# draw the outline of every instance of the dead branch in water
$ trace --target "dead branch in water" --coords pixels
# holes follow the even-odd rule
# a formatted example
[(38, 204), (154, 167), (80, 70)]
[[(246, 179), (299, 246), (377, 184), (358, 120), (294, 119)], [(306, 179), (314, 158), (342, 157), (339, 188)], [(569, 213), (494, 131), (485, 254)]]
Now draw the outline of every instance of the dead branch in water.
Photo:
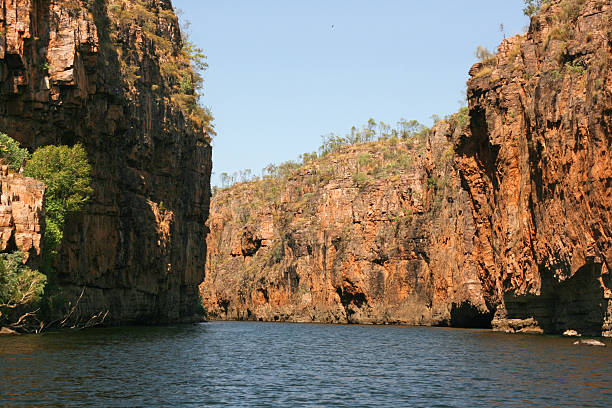
[[(6, 326), (12, 329), (27, 333), (40, 333), (47, 329), (57, 328), (78, 329), (82, 329), (94, 327), (102, 325), (109, 314), (109, 310), (99, 312), (92, 315), (86, 320), (77, 317), (71, 324), (70, 321), (76, 313), (79, 305), (84, 295), (86, 287), (83, 287), (78, 297), (74, 303), (69, 302), (70, 310), (59, 319), (46, 323), (38, 318), (39, 309), (27, 312), (19, 317), (15, 323), (10, 323)], [(21, 304), (17, 303), (13, 306), (13, 302), (10, 304), (4, 304), (0, 305), (6, 307), (14, 309)], [(0, 319), (3, 313), (0, 310)], [(25, 294), (24, 299), (29, 299)]]

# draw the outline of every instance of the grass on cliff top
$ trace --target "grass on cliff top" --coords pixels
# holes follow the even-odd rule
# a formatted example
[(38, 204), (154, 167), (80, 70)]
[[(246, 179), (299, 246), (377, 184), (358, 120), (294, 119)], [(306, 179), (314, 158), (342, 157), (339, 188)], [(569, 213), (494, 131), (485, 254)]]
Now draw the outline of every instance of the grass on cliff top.
[[(288, 161), (278, 165), (270, 164), (263, 169), (260, 177), (248, 169), (230, 175), (226, 173), (221, 174), (222, 188), (213, 187), (217, 203), (221, 205), (233, 200), (248, 202), (252, 206), (255, 202), (273, 204), (279, 204), (283, 193), (294, 196), (286, 197), (287, 201), (311, 200), (320, 187), (334, 180), (352, 181), (355, 187), (363, 189), (379, 180), (397, 181), (402, 174), (407, 174), (412, 171), (416, 157), (425, 154), (428, 138), (433, 130), (415, 121), (400, 120), (395, 127), (371, 119), (361, 128), (354, 127), (344, 137), (331, 133), (325, 136), (317, 152), (300, 154), (300, 162)], [(469, 110), (465, 107), (458, 112), (443, 119), (454, 129), (467, 127), (469, 123)], [(455, 153), (450, 143), (445, 150), (434, 159), (438, 164), (451, 162)], [(293, 188), (286, 192), (286, 186), (291, 181)]]
[[(150, 87), (150, 92), (169, 95), (170, 101), (177, 106), (196, 128), (204, 130), (209, 137), (215, 134), (212, 123), (213, 117), (209, 109), (200, 105), (199, 100), (203, 93), (203, 79), (200, 73), (208, 67), (205, 53), (188, 38), (188, 22), (181, 27), (174, 10), (165, 8), (164, 2), (153, 2), (142, 0), (109, 0), (106, 5), (106, 11), (111, 20), (110, 40), (119, 59), (122, 72), (129, 90), (137, 94), (145, 86)], [(161, 83), (151, 85), (142, 81), (142, 69), (145, 56), (137, 51), (131, 44), (119, 39), (120, 32), (129, 32), (134, 35), (135, 30), (143, 34), (145, 43), (152, 44), (153, 55), (149, 56), (148, 63), (157, 65), (161, 78)], [(180, 41), (171, 39), (174, 34), (180, 34)]]

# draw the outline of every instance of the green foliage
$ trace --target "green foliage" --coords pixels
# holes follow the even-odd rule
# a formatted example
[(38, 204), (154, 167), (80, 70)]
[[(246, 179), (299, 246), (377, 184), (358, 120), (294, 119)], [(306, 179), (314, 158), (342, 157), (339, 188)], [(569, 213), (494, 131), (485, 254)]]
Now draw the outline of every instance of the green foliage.
[(189, 40), (186, 27), (182, 27), (183, 43), (183, 50), (188, 56), (192, 66), (198, 71), (202, 71), (208, 69), (208, 65), (206, 61), (207, 57), (204, 53), (202, 49), (196, 46), (193, 42)]
[(36, 270), (33, 270), (23, 264), (24, 253), (18, 251), (13, 253), (4, 253), (0, 254), (0, 324), (13, 324), (20, 317), (15, 312), (22, 314), (37, 308), (44, 293), (47, 277), (43, 274)]
[(30, 155), (27, 149), (21, 148), (19, 143), (15, 140), (5, 134), (0, 132), (0, 158), (3, 158), (12, 170), (17, 171), (20, 169), (24, 161), (28, 159)]
[(525, 6), (523, 9), (523, 12), (526, 16), (531, 17), (537, 15), (540, 11), (543, 5), (550, 3), (550, 0), (524, 0)]
[(79, 211), (93, 193), (91, 186), (90, 166), (85, 149), (79, 144), (72, 147), (49, 145), (36, 150), (26, 165), (24, 175), (43, 181), (47, 187), (46, 194), (46, 213), (47, 217), (58, 221), (61, 226), (65, 219), (66, 214)]
[(360, 153), (358, 157), (358, 162), (360, 166), (365, 166), (369, 165), (372, 161), (372, 159), (369, 153)]
[(479, 61), (484, 62), (488, 62), (494, 59), (495, 58), (495, 54), (491, 52), (485, 47), (479, 45), (476, 50), (475, 52), (475, 56), (477, 57)]
[(470, 119), (469, 113), (469, 109), (467, 106), (461, 108), (458, 112), (447, 117), (446, 119), (451, 125), (455, 129), (462, 129), (466, 127), (469, 123)]
[(562, 0), (560, 4), (560, 10), (556, 17), (558, 21), (564, 23), (568, 23), (575, 20), (580, 14), (582, 7), (586, 0)]
[(368, 176), (362, 172), (354, 172), (352, 176), (353, 181), (359, 188), (363, 188), (367, 186), (369, 179), (368, 181)]
[(90, 173), (91, 169), (85, 150), (78, 144), (72, 147), (64, 146), (46, 146), (35, 151), (31, 159), (27, 163), (24, 171), (25, 175), (43, 181), (47, 187), (45, 204), (46, 218), (46, 224), (45, 235), (43, 236), (46, 262), (50, 262), (55, 255), (63, 236), (63, 229), (66, 216), (71, 213), (78, 212), (89, 199), (93, 193)]
[(576, 73), (582, 75), (586, 72), (586, 64), (582, 61), (572, 61), (574, 62), (567, 63), (566, 66), (571, 73)]
[(400, 134), (401, 138), (405, 140), (416, 136), (422, 133), (426, 128), (426, 127), (417, 121), (413, 120), (408, 121), (402, 118), (398, 123), (400, 130)]
[(312, 162), (316, 160), (318, 157), (317, 152), (313, 152), (309, 153), (303, 153), (300, 157), (302, 160), (303, 164), (307, 164)]
[(563, 78), (563, 74), (558, 70), (555, 69), (555, 70), (548, 71), (548, 72), (544, 74), (546, 75), (545, 78), (547, 78), (549, 82), (555, 82)]
[(281, 242), (277, 241), (272, 247), (269, 252), (270, 259), (269, 260), (271, 263), (276, 264), (280, 263), (283, 260), (284, 256), (284, 248)]
[(199, 316), (204, 319), (207, 319), (209, 316), (208, 310), (205, 306), (201, 297), (199, 297), (199, 301), (196, 307), (195, 314)]
[(17, 305), (39, 300), (43, 293), (46, 280), (46, 276), (35, 270), (32, 270), (23, 264), (24, 253), (18, 251), (13, 253), (4, 253), (0, 254), (0, 305)]

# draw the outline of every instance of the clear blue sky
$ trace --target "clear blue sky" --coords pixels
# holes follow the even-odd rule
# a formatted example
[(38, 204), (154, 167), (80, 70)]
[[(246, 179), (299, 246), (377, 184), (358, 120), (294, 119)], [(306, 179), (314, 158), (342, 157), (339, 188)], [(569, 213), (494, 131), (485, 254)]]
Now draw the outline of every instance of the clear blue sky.
[(429, 125), (432, 113), (443, 116), (456, 111), (463, 96), (469, 68), (475, 61), (474, 51), (479, 44), (494, 50), (503, 37), (499, 27), (502, 22), (508, 36), (523, 32), (529, 20), (522, 14), (523, 0), (440, 0), (434, 1), (378, 0), (173, 0), (173, 5), (184, 12), (183, 17), (191, 21), (191, 38), (208, 56), (209, 69), (204, 73), (205, 87), (201, 103), (211, 108), (217, 133), (213, 143), (213, 184), (219, 184), (219, 174), (249, 168), (258, 174), (266, 164), (298, 159), (299, 154), (316, 150), (323, 135), (332, 132), (344, 135), (353, 125), (360, 126), (370, 118), (392, 124), (401, 118), (414, 119)]

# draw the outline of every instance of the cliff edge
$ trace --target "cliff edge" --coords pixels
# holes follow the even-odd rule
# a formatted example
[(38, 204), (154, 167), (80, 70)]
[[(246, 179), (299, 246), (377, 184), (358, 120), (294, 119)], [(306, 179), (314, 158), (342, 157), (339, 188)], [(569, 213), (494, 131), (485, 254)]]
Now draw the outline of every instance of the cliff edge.
[(53, 2), (33, 0), (0, 0), (0, 129), (32, 151), (47, 144), (84, 145), (91, 163), (94, 194), (82, 212), (67, 220), (62, 245), (56, 262), (53, 282), (61, 287), (65, 300), (74, 302), (82, 294), (72, 318), (75, 322), (106, 311), (108, 324), (154, 323), (192, 319), (199, 305), (198, 288), (204, 268), (211, 171), (210, 117), (197, 106), (196, 84), (200, 78), (192, 70), (170, 0), (58, 0)]
[(533, 17), (528, 33), (503, 40), (496, 56), (473, 66), (468, 87), (471, 131), (456, 142), (456, 160), (464, 184), (469, 192), (476, 230), (475, 243), (480, 277), (486, 288), (489, 303), (497, 305), (493, 326), (499, 330), (560, 332), (569, 329), (582, 333), (612, 335), (612, 284), (610, 277), (612, 211), (611, 108), (612, 4), (608, 1), (563, 0), (547, 3), (538, 15)]

